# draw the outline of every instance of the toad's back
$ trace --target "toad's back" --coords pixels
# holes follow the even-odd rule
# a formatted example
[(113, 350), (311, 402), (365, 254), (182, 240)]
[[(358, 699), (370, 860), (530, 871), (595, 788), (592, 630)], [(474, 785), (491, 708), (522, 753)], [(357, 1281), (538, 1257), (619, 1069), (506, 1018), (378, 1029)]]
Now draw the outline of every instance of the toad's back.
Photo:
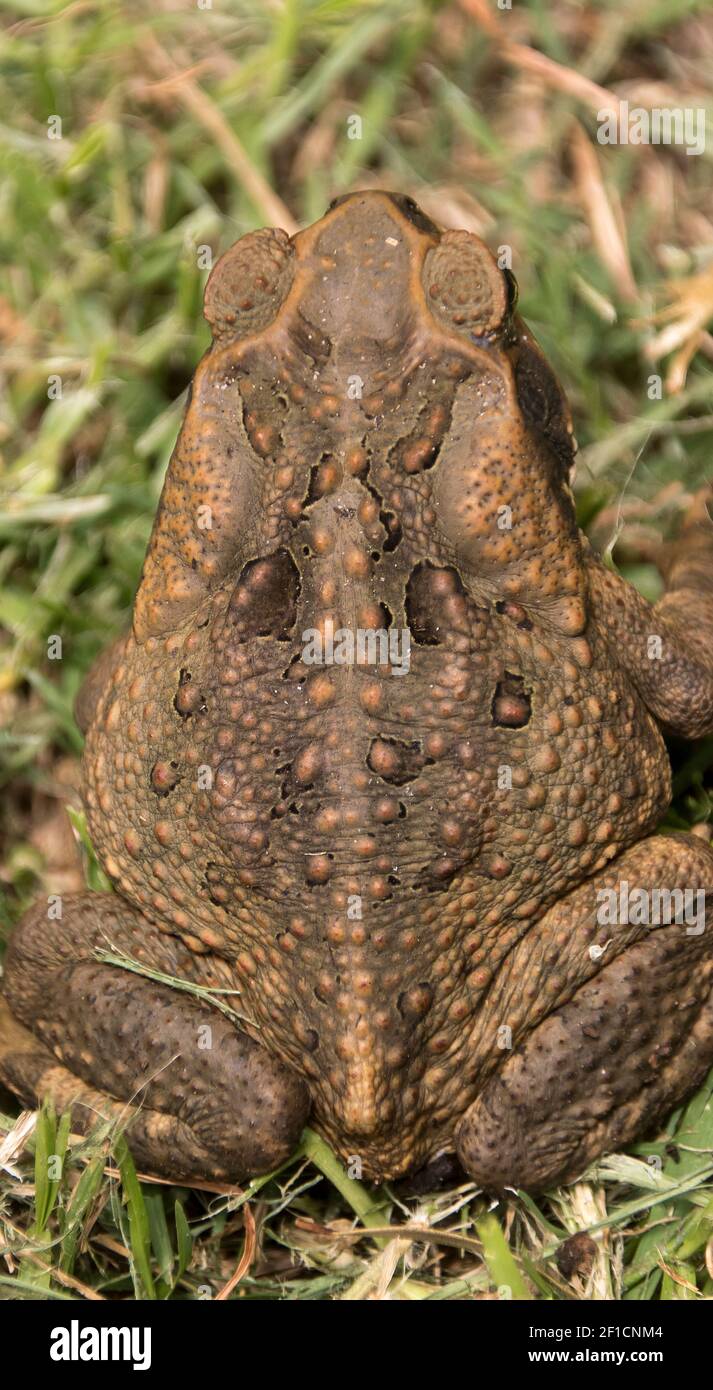
[(86, 762), (90, 824), (99, 850), (124, 895), (198, 951), (214, 951), (240, 971), (246, 1010), (277, 1050), (327, 1091), (338, 1131), (369, 1136), (392, 1104), (415, 1109), (417, 1088), (433, 1094), (432, 1119), (449, 1112), (448, 1085), (476, 1089), (457, 1070), (490, 975), (538, 912), (652, 825), (667, 792), (659, 732), (588, 626), (587, 591), (568, 484), (572, 450), (568, 413), (556, 382), (511, 304), (507, 281), (474, 237), (438, 230), (403, 201), (370, 193), (350, 197), (298, 238), (263, 231), (240, 241), (214, 270), (205, 299), (215, 343), (201, 364), (163, 493), (136, 604), (133, 630), (89, 732)]

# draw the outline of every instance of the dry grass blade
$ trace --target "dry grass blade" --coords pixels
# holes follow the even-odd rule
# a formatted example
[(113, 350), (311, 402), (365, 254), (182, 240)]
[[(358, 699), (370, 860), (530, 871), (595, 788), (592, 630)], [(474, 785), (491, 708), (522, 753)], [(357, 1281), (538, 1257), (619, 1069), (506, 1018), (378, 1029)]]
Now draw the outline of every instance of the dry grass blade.
[[(240, 1198), (244, 1196), (244, 1189), (236, 1184), (209, 1182), (197, 1178), (192, 1180), (191, 1186), (193, 1190), (231, 1198)], [(156, 1186), (171, 1187), (176, 1186), (173, 1182), (166, 1178), (146, 1173), (141, 1171), (137, 1171), (137, 1177), (140, 1182)], [(111, 1164), (107, 1164), (104, 1169), (105, 1176), (118, 1181), (121, 1176), (120, 1171)]]
[(245, 1234), (243, 1252), (234, 1273), (216, 1296), (216, 1301), (226, 1301), (248, 1271), (254, 1259), (257, 1243), (257, 1237), (255, 1220), (250, 1205), (246, 1204), (243, 1209), (243, 1217)]
[(499, 47), (504, 60), (540, 78), (548, 87), (574, 97), (597, 112), (604, 108), (614, 108), (618, 106), (618, 100), (614, 93), (602, 87), (574, 69), (557, 62), (546, 55), (526, 45), (511, 41), (489, 7), (488, 0), (459, 0), (463, 9), (489, 36)]
[(666, 282), (665, 289), (670, 301), (652, 316), (652, 322), (667, 324), (644, 348), (645, 356), (649, 361), (656, 361), (672, 352), (676, 353), (667, 374), (666, 384), (669, 391), (676, 392), (683, 388), (690, 362), (703, 343), (704, 331), (713, 318), (713, 262), (705, 270), (698, 274)]
[(35, 1129), (37, 1121), (37, 1112), (22, 1111), (17, 1120), (0, 1145), (0, 1168), (4, 1168), (15, 1177), (19, 1176), (18, 1172), (14, 1165), (14, 1160), (18, 1158)]
[(630, 264), (628, 249), (607, 195), (599, 162), (594, 148), (580, 124), (574, 121), (570, 145), (577, 193), (589, 227), (594, 245), (621, 298), (626, 301), (638, 300), (639, 294)]
[(23, 1261), (26, 1261), (43, 1273), (49, 1275), (64, 1287), (71, 1289), (90, 1301), (106, 1301), (102, 1294), (74, 1276), (63, 1270), (56, 1264), (50, 1264), (24, 1245), (27, 1235), (26, 1231), (11, 1221), (7, 1221), (7, 1228), (16, 1233), (21, 1243), (18, 1251), (11, 1251), (6, 1248), (0, 1247), (0, 1258), (5, 1257), (10, 1265), (14, 1265), (19, 1253)]
[(152, 34), (147, 45), (148, 58), (151, 65), (168, 83), (164, 82), (157, 86), (144, 88), (144, 95), (162, 101), (167, 94), (179, 100), (214, 140), (223, 153), (238, 181), (255, 205), (261, 210), (269, 224), (280, 227), (292, 235), (298, 230), (298, 225), (283, 202), (275, 193), (248, 156), (241, 142), (218, 108), (190, 75), (188, 70), (180, 72), (175, 68), (166, 52)]
[(478, 1257), (482, 1257), (482, 1246), (481, 1242), (455, 1231), (443, 1231), (436, 1227), (424, 1226), (408, 1223), (404, 1225), (376, 1226), (363, 1229), (337, 1230), (301, 1218), (297, 1223), (301, 1229), (312, 1231), (316, 1234), (327, 1235), (336, 1242), (353, 1242), (378, 1237), (405, 1239), (410, 1243), (415, 1242), (447, 1246), (455, 1249), (468, 1251)]
[(690, 1293), (696, 1296), (700, 1295), (698, 1288), (688, 1280), (683, 1277), (661, 1257), (659, 1261), (660, 1268), (671, 1280), (675, 1284), (680, 1287), (685, 1289)]
[(411, 1243), (408, 1239), (394, 1238), (384, 1248), (376, 1253), (363, 1271), (341, 1297), (341, 1301), (382, 1301), (388, 1298), (388, 1290), (400, 1260), (408, 1253)]

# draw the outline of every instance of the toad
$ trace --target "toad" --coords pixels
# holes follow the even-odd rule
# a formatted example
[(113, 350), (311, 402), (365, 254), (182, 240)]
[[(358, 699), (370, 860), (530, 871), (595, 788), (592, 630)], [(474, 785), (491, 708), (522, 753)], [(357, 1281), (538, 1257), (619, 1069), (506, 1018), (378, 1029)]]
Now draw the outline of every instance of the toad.
[(90, 834), (115, 891), (64, 897), (60, 914), (40, 902), (15, 929), (7, 957), (0, 1029), (0, 1078), (29, 1104), (49, 1094), (85, 1130), (100, 1113), (121, 1122), (140, 1167), (175, 1180), (242, 1180), (286, 1161), (308, 1119), (346, 1161), (358, 1158), (365, 1178), (395, 1178), (452, 1152), (484, 1188), (537, 1190), (578, 1176), (593, 1159), (652, 1130), (713, 1065), (713, 948), (704, 905), (713, 888), (713, 851), (701, 837), (655, 833), (672, 791), (662, 730), (690, 739), (713, 731), (713, 527), (699, 495), (675, 542), (662, 550), (665, 595), (653, 606), (593, 553), (576, 524), (570, 484), (575, 450), (570, 413), (557, 380), (516, 308), (515, 282), (473, 234), (440, 230), (409, 198), (369, 190), (337, 199), (318, 223), (293, 237), (267, 228), (245, 235), (214, 266), (204, 299), (213, 342), (197, 369), (148, 547), (130, 629), (91, 670), (77, 704), (86, 739), (83, 782)]

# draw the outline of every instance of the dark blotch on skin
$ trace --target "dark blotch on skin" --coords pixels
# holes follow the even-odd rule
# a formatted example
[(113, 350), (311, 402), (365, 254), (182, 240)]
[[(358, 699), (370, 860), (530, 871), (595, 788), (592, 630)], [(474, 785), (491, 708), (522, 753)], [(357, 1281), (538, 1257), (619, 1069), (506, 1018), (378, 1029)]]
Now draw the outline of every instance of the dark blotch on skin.
[(516, 728), (524, 727), (528, 723), (531, 716), (531, 701), (530, 692), (526, 690), (522, 676), (506, 672), (505, 679), (497, 683), (492, 706), (492, 717), (494, 725), (501, 727)]
[(296, 609), (301, 587), (298, 569), (289, 551), (281, 548), (270, 555), (249, 561), (244, 567), (230, 601), (230, 613), (235, 623), (237, 640), (246, 641), (256, 637), (272, 637), (282, 641), (289, 640), (296, 618)]
[(462, 866), (462, 859), (444, 855), (436, 859), (419, 873), (416, 879), (416, 887), (421, 887), (430, 893), (440, 892), (447, 888)]
[(407, 620), (414, 641), (421, 645), (438, 645), (443, 638), (443, 611), (444, 599), (450, 594), (465, 594), (463, 583), (457, 571), (451, 566), (434, 566), (430, 561), (422, 561), (413, 569), (406, 586), (405, 607)]
[(181, 780), (181, 776), (178, 770), (178, 764), (174, 761), (166, 761), (160, 760), (153, 765), (150, 776), (150, 783), (151, 789), (158, 797), (165, 798), (176, 787)]
[(393, 738), (376, 738), (372, 740), (367, 758), (367, 764), (371, 770), (379, 775), (384, 782), (393, 785), (401, 785), (415, 779), (427, 761), (424, 755), (418, 740), (409, 743)]
[(399, 994), (396, 1006), (404, 1019), (417, 1019), (424, 1016), (432, 1005), (434, 994), (432, 986), (426, 982), (422, 982)]
[(205, 712), (207, 708), (205, 698), (196, 686), (192, 684), (192, 674), (186, 668), (182, 668), (179, 677), (179, 686), (173, 702), (175, 709), (182, 719), (187, 719), (196, 714)]

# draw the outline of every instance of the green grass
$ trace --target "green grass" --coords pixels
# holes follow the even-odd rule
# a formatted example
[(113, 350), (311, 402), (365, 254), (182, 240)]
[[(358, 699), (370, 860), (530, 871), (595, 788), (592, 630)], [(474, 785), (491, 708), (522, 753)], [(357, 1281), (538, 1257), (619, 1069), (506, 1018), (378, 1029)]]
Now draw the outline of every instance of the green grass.
[[(409, 192), (438, 221), (479, 231), (493, 247), (510, 245), (524, 313), (568, 391), (580, 447), (576, 493), (581, 520), (600, 550), (618, 540), (616, 563), (650, 597), (657, 595), (656, 548), (711, 470), (711, 344), (692, 357), (684, 390), (649, 399), (648, 376), (669, 377), (673, 360), (649, 361), (652, 311), (713, 263), (711, 155), (598, 146), (593, 107), (522, 72), (460, 5), (340, 0), (172, 5), (0, 3), (0, 323), (6, 389), (0, 400), (1, 483), (0, 777), (2, 786), (2, 924), (9, 928), (36, 895), (81, 886), (82, 870), (64, 806), (79, 807), (74, 694), (94, 654), (126, 624), (160, 488), (192, 372), (206, 344), (199, 247), (218, 252), (283, 209), (296, 225), (315, 220), (334, 195), (368, 184)], [(710, 1082), (657, 1139), (598, 1165), (580, 1183), (537, 1200), (515, 1196), (492, 1211), (474, 1185), (413, 1199), (351, 1180), (321, 1140), (307, 1131), (299, 1153), (278, 1173), (240, 1190), (194, 1190), (138, 1181), (121, 1135), (72, 1136), (64, 1119), (45, 1111), (17, 1147), (0, 1189), (1, 1297), (284, 1298), (468, 1299), (482, 1297), (698, 1299), (713, 1295), (706, 1250), (713, 1235), (713, 1107)], [(636, 84), (662, 83), (673, 105), (701, 105), (713, 32), (706, 6), (673, 0), (631, 5), (518, 2), (512, 12), (492, 10), (499, 33), (537, 49), (565, 67), (636, 100)], [(629, 301), (593, 237), (576, 172), (571, 123), (576, 117), (596, 153), (607, 199), (619, 214), (638, 293)], [(713, 742), (673, 747), (675, 799), (664, 825), (687, 828), (710, 820)], [(4, 1095), (0, 1145), (16, 1123), (17, 1105)], [(590, 1230), (578, 1274), (568, 1236)], [(48, 659), (48, 641), (61, 636), (62, 660)], [(62, 140), (48, 139), (48, 120), (60, 116)], [(350, 139), (350, 115), (362, 117), (362, 139)], [(189, 68), (195, 87), (166, 79)]]

